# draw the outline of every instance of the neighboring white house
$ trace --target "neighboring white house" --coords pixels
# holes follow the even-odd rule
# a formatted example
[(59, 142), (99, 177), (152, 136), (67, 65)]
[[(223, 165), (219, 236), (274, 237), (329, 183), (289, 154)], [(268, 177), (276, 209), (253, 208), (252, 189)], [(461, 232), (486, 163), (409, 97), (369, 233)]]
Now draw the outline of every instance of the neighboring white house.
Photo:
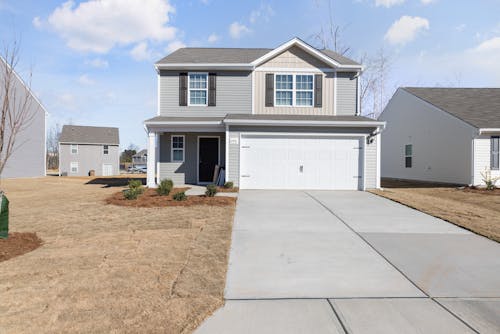
[(156, 117), (144, 121), (149, 136), (147, 185), (154, 188), (159, 179), (170, 178), (177, 184), (189, 183), (206, 184), (212, 182), (216, 165), (225, 167), (225, 181), (231, 181), (242, 189), (343, 189), (360, 190), (379, 187), (379, 136), (384, 123), (359, 115), (359, 77), (363, 66), (330, 50), (319, 50), (295, 38), (274, 49), (252, 48), (181, 48), (156, 63), (158, 79), (158, 111)]
[[(18, 133), (16, 137), (13, 152), (4, 168), (1, 178), (11, 178), (40, 177), (46, 175), (46, 119), (47, 113), (43, 106), (31, 90), (25, 84), (18, 74), (8, 67), (2, 57), (0, 57), (0, 102), (3, 106), (5, 99), (5, 83), (9, 81), (10, 86), (8, 99), (10, 103), (11, 110), (15, 113), (22, 109), (22, 104), (26, 103), (27, 108), (29, 108), (27, 120)], [(15, 121), (11, 119), (7, 119), (7, 133), (9, 133), (9, 122)], [(12, 77), (10, 79), (5, 80), (6, 76)]]
[(147, 149), (143, 149), (141, 150), (132, 156), (132, 163), (134, 166), (141, 165), (146, 166), (147, 162)]
[(398, 89), (378, 119), (387, 122), (387, 127), (382, 136), (382, 178), (406, 179), (449, 183), (483, 185), (481, 173), (490, 169), (492, 176), (500, 176), (499, 163), (500, 113), (500, 88), (408, 88)]
[(61, 175), (74, 176), (88, 176), (90, 171), (94, 171), (96, 176), (110, 176), (119, 174), (119, 132), (118, 128), (85, 126), (63, 125), (59, 143), (59, 167)]

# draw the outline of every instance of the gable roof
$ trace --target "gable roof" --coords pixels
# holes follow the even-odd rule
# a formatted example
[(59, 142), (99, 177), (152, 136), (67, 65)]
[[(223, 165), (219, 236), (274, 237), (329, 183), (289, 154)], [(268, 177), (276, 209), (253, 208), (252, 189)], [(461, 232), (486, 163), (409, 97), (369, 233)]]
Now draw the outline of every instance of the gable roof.
[(239, 66), (245, 68), (252, 69), (267, 60), (274, 57), (292, 47), (297, 46), (320, 59), (333, 66), (341, 67), (345, 66), (350, 67), (361, 68), (360, 64), (331, 50), (324, 49), (320, 50), (313, 47), (298, 38), (295, 38), (274, 49), (264, 48), (180, 48), (169, 55), (156, 62), (155, 67), (160, 68), (179, 66), (186, 66), (190, 64), (199, 65)]
[(403, 89), (413, 95), (456, 117), (469, 124), (477, 128), (500, 128), (500, 88), (435, 88), (413, 87), (404, 87)]
[(147, 149), (142, 149), (132, 156), (133, 157), (138, 157), (147, 156)]
[(59, 142), (62, 143), (87, 144), (98, 144), (119, 145), (119, 129), (112, 127), (102, 127), (86, 126), (64, 125), (60, 137)]

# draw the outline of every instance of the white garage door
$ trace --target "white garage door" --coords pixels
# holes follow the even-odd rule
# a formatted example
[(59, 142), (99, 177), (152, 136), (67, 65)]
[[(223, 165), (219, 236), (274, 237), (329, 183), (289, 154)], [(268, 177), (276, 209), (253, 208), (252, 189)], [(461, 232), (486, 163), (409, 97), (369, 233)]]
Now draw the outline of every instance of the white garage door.
[(113, 165), (111, 164), (103, 164), (103, 176), (112, 176), (113, 174)]
[(320, 189), (353, 190), (362, 189), (363, 179), (362, 152), (361, 148), (362, 140), (358, 138), (315, 136), (288, 136), (268, 135), (264, 136), (250, 135), (245, 135), (241, 137), (240, 154), (240, 188), (245, 189)]

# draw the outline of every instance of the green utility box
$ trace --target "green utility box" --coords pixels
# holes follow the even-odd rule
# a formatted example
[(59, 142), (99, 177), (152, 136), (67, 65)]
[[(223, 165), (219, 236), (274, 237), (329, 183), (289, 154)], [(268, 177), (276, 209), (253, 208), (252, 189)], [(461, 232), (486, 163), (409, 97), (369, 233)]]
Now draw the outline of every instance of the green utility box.
[(3, 194), (2, 196), (1, 194), (0, 215), (0, 238), (7, 238), (8, 236), (8, 232), (9, 212), (9, 202), (6, 196)]

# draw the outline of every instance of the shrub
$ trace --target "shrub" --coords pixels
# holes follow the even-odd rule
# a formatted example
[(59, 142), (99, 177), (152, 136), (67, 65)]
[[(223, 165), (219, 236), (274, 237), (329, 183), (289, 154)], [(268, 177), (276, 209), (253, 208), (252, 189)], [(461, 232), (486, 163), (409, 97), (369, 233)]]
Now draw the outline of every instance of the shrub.
[(157, 191), (157, 193), (161, 196), (168, 196), (173, 188), (173, 181), (170, 179), (163, 179), (158, 186)]
[(229, 182), (231, 181), (227, 182), (224, 184), (224, 188), (228, 189), (232, 189), (234, 186), (233, 182)]
[(130, 188), (125, 190), (124, 189), (123, 194), (124, 198), (128, 200), (135, 200), (142, 192), (143, 191), (139, 188)]
[(500, 178), (500, 177), (492, 177), (491, 174), (491, 170), (487, 169), (485, 169), (485, 171), (480, 173), (482, 177), (483, 182), (485, 183), (487, 191), (488, 190), (494, 190), (496, 187), (496, 183)]
[(208, 197), (213, 197), (215, 196), (217, 192), (217, 188), (216, 185), (212, 184), (210, 184), (206, 186), (206, 190), (205, 195)]
[(139, 194), (141, 194), (144, 190), (142, 183), (142, 181), (138, 180), (130, 180), (129, 183), (129, 190), (133, 190), (137, 192)]
[(186, 192), (178, 192), (173, 195), (173, 199), (176, 201), (183, 201), (187, 199), (187, 197), (185, 193)]

